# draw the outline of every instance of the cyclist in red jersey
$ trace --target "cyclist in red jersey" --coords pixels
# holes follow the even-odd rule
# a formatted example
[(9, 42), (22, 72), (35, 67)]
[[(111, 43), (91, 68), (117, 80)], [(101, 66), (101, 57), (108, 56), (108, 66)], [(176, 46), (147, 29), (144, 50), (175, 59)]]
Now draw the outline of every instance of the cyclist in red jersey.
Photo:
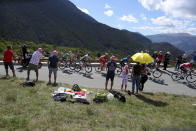
[(184, 63), (180, 65), (180, 69), (185, 73), (183, 74), (187, 74), (187, 70), (188, 72), (187, 68), (188, 68), (193, 72), (195, 71), (192, 69), (193, 63), (189, 62), (188, 63)]
[(108, 53), (104, 53), (106, 54), (102, 56), (99, 58), (99, 61), (101, 65), (101, 70), (103, 70), (103, 66), (104, 68), (106, 61), (107, 63), (108, 57)]

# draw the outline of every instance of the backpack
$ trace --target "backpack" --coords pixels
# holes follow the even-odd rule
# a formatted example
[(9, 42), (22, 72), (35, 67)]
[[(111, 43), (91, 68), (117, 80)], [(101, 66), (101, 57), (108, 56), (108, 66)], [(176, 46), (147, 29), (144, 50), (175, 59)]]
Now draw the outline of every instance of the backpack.
[(64, 93), (59, 93), (54, 96), (53, 97), (55, 101), (59, 101), (63, 102), (66, 101), (67, 95)]
[(116, 98), (120, 101), (122, 102), (126, 102), (126, 98), (125, 97), (122, 93), (115, 91), (110, 91), (110, 94), (111, 92), (114, 96)]
[(107, 94), (105, 93), (96, 93), (95, 97), (96, 99), (100, 99), (102, 101), (107, 101), (108, 99), (107, 98)]
[(80, 87), (76, 84), (74, 84), (72, 88), (73, 91), (81, 91)]
[(24, 87), (25, 86), (29, 86), (34, 87), (35, 86), (35, 82), (33, 81), (27, 81), (19, 84)]

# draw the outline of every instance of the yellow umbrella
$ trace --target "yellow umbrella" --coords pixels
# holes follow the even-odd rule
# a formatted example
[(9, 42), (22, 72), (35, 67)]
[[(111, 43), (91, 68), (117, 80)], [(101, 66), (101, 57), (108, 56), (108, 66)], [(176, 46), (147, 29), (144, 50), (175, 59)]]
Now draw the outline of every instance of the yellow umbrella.
[(131, 57), (133, 61), (141, 63), (151, 63), (155, 60), (147, 53), (137, 53), (135, 54)]

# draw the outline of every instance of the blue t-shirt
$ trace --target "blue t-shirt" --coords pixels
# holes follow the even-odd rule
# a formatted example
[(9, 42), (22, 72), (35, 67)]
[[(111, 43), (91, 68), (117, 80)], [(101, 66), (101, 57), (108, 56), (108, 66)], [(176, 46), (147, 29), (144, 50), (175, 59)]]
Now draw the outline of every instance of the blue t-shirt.
[(57, 68), (57, 64), (59, 60), (57, 56), (50, 56), (49, 59), (50, 64), (49, 67), (52, 68)]
[(116, 62), (110, 61), (109, 61), (107, 65), (108, 70), (107, 73), (110, 74), (115, 74), (115, 70), (117, 66)]

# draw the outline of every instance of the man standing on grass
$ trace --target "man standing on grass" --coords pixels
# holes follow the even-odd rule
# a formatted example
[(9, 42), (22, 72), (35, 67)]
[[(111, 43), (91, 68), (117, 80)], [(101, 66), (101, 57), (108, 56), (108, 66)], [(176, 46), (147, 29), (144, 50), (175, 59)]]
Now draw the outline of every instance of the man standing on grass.
[(42, 53), (42, 48), (38, 48), (38, 50), (34, 52), (30, 61), (29, 66), (27, 72), (27, 76), (26, 80), (29, 80), (30, 71), (33, 70), (36, 72), (36, 81), (38, 81), (38, 74), (39, 76), (38, 71), (38, 65), (42, 56), (43, 56)]
[(111, 79), (111, 86), (110, 90), (112, 90), (114, 77), (115, 75), (115, 70), (117, 66), (116, 62), (115, 61), (115, 56), (111, 56), (110, 59), (110, 60), (107, 65), (108, 71), (107, 72), (105, 85), (105, 89), (107, 90), (108, 80)]
[(59, 62), (58, 56), (57, 58), (58, 54), (58, 53), (55, 49), (55, 51), (53, 51), (53, 55), (49, 57), (48, 61), (49, 75), (49, 80), (48, 85), (52, 84), (51, 83), (51, 75), (53, 72), (54, 76), (54, 85), (58, 85), (56, 83), (57, 73), (59, 65), (58, 61)]
[(13, 77), (16, 77), (15, 72), (14, 66), (12, 61), (14, 56), (13, 54), (12, 47), (11, 46), (7, 46), (7, 50), (4, 52), (4, 56), (3, 60), (6, 72), (6, 78), (9, 76), (8, 71), (8, 65), (12, 71), (13, 75)]

